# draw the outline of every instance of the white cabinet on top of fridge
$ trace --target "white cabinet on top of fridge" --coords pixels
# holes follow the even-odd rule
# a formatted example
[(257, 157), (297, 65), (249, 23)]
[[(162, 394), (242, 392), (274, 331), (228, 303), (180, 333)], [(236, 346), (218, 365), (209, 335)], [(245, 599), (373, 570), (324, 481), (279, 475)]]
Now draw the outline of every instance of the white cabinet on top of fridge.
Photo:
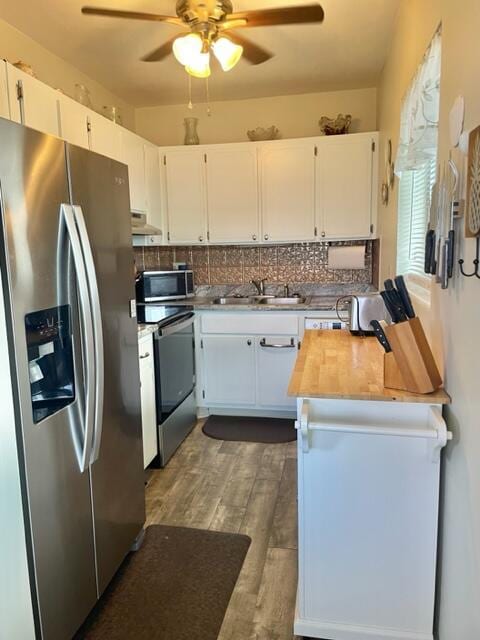
[(10, 106), (10, 118), (14, 121), (25, 125), (40, 132), (60, 136), (59, 126), (58, 107), (59, 92), (26, 73), (7, 63), (6, 65), (8, 90)]
[(124, 162), (122, 151), (122, 128), (118, 125), (101, 115), (89, 110), (88, 118), (89, 146), (92, 151), (106, 156), (119, 161)]
[(128, 167), (130, 191), (130, 205), (132, 211), (145, 212), (147, 207), (146, 202), (145, 171), (144, 140), (135, 134), (125, 129), (121, 129), (122, 149), (122, 159)]
[(91, 112), (91, 110), (74, 100), (63, 94), (59, 94), (59, 105), (60, 137), (70, 143), (88, 149), (90, 148), (89, 133), (89, 126), (88, 117)]
[(377, 133), (334, 136), (323, 138), (317, 146), (316, 171), (316, 225), (319, 237), (329, 239), (341, 239), (370, 238), (375, 229), (377, 160), (376, 161)]
[(208, 227), (208, 238), (212, 243), (245, 242), (256, 242), (259, 237), (259, 226), (257, 164), (257, 149), (250, 143), (220, 145), (207, 149), (206, 158)]
[(5, 60), (1, 60), (0, 63), (0, 117), (10, 119), (10, 111), (8, 98), (7, 77), (7, 64)]
[(313, 139), (288, 141), (270, 142), (260, 146), (259, 154), (260, 160), (260, 177), (262, 221), (262, 241), (268, 242), (285, 241), (308, 241), (314, 239), (315, 231), (315, 145)]
[(198, 149), (188, 149), (170, 150), (164, 152), (165, 178), (165, 197), (168, 222), (168, 239), (171, 243), (186, 244), (194, 243), (199, 244), (206, 242), (207, 238), (205, 183), (205, 157), (203, 152)]

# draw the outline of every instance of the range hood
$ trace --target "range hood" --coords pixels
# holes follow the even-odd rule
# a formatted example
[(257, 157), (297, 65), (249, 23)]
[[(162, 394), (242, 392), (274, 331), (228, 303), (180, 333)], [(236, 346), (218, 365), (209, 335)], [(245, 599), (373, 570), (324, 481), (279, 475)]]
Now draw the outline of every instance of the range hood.
[(147, 223), (146, 216), (145, 214), (135, 212), (131, 212), (131, 217), (132, 235), (145, 236), (158, 236), (162, 234), (161, 230)]

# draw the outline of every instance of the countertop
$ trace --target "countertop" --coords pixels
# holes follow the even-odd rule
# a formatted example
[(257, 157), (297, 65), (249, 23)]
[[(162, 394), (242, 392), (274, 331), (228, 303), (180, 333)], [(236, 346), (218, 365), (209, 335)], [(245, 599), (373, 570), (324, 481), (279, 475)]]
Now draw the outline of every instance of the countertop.
[(288, 305), (246, 304), (214, 304), (215, 297), (195, 297), (182, 300), (178, 300), (164, 303), (176, 306), (192, 305), (196, 311), (236, 311), (240, 312), (245, 311), (262, 311), (266, 312), (277, 311), (334, 311), (339, 296), (326, 295), (328, 296), (307, 296), (304, 303)]
[(383, 388), (383, 367), (384, 351), (375, 337), (364, 337), (352, 336), (347, 330), (306, 330), (290, 382), (288, 393), (292, 396), (311, 398), (330, 398), (378, 401), (390, 401), (437, 404), (450, 404), (450, 398), (444, 389), (440, 389), (430, 394), (417, 394), (405, 391)]

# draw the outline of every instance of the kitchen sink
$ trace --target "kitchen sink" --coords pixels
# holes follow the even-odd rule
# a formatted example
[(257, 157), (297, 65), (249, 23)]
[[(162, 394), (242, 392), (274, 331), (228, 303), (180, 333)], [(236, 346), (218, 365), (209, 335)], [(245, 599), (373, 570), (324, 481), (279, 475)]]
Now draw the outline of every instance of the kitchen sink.
[(234, 296), (214, 298), (213, 304), (220, 305), (252, 305), (256, 304), (269, 305), (296, 305), (305, 303), (306, 298), (302, 297), (279, 297), (264, 295), (255, 295), (257, 296), (243, 297), (232, 297)]
[(296, 305), (305, 303), (306, 299), (305, 297), (273, 297), (275, 298), (266, 299), (261, 301), (261, 304), (272, 305)]

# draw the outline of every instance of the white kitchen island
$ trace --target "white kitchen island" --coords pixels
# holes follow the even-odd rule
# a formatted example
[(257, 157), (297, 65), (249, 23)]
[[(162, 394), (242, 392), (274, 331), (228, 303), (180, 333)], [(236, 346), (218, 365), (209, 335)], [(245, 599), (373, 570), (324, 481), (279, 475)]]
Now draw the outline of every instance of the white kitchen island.
[(353, 337), (346, 331), (306, 331), (288, 392), (297, 398), (299, 522), (299, 576), (295, 630), (296, 635), (334, 640), (432, 640), (435, 588), (440, 466), (440, 454), (449, 437), (441, 409), (450, 399), (443, 389), (427, 396), (383, 388), (383, 350), (374, 338)]

